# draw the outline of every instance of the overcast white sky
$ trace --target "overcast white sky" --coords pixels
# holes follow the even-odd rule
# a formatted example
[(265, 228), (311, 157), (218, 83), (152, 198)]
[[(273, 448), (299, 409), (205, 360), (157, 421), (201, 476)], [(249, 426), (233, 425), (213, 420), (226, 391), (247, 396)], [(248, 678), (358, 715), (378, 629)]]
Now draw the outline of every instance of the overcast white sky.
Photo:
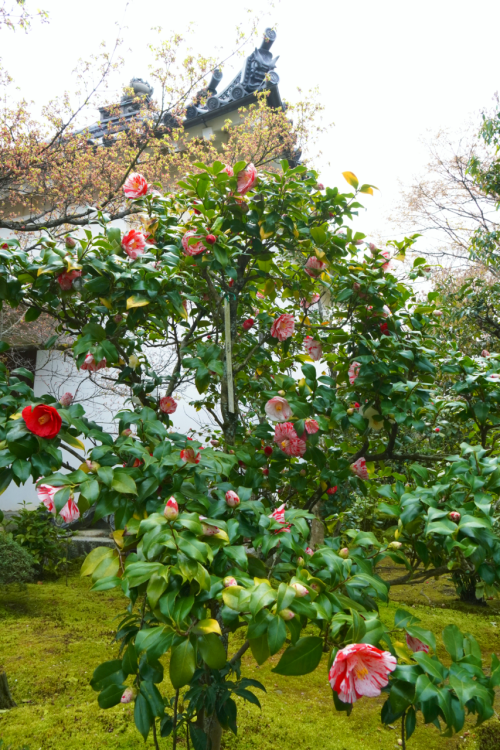
[[(322, 144), (323, 162), (319, 164), (323, 183), (347, 187), (340, 173), (350, 169), (363, 181), (377, 185), (381, 191), (373, 198), (364, 198), (369, 211), (359, 219), (359, 230), (387, 235), (395, 232), (384, 219), (397, 199), (400, 179), (405, 184), (426, 165), (426, 151), (419, 141), (430, 131), (460, 126), (490, 105), (499, 85), (498, 46), (500, 3), (496, 0), (422, 0), (418, 3), (405, 0), (360, 0), (342, 3), (329, 0), (282, 0), (273, 7), (261, 0), (252, 3), (253, 11), (270, 11), (262, 26), (275, 25), (279, 34), (272, 51), (280, 57), (277, 69), (281, 78), (280, 89), (284, 98), (294, 101), (297, 88), (319, 87), (326, 110), (325, 119), (336, 124)], [(148, 78), (149, 44), (158, 38), (150, 29), (160, 25), (165, 31), (184, 30), (192, 20), (196, 25), (191, 38), (194, 49), (210, 56), (216, 47), (233, 48), (236, 23), (245, 24), (245, 5), (233, 0), (171, 2), (160, 0), (27, 0), (27, 8), (42, 7), (50, 12), (50, 24), (35, 24), (30, 34), (2, 32), (0, 55), (25, 97), (39, 104), (73, 86), (71, 72), (79, 60), (97, 51), (102, 40), (113, 41), (117, 35), (117, 24), (121, 26), (127, 61), (123, 84), (133, 76)], [(230, 69), (225, 70), (224, 83), (230, 79)]]

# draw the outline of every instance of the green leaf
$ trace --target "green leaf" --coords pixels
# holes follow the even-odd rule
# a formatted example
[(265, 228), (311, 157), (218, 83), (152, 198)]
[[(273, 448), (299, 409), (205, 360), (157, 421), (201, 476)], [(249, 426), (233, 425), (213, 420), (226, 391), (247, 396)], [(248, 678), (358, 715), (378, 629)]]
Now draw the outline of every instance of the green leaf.
[(299, 639), (295, 645), (289, 646), (282, 656), (279, 663), (272, 671), (287, 676), (297, 676), (307, 674), (315, 670), (318, 666), (321, 660), (322, 654), (323, 642), (321, 638), (316, 636), (308, 636)]
[(171, 683), (175, 689), (180, 689), (190, 682), (196, 669), (195, 652), (189, 638), (185, 638), (179, 643), (172, 647), (172, 650), (169, 670)]
[(104, 559), (113, 557), (116, 551), (111, 548), (107, 547), (96, 547), (88, 555), (82, 565), (81, 574), (83, 576), (91, 575)]
[(152, 681), (148, 680), (141, 681), (140, 690), (141, 694), (145, 697), (154, 716), (162, 717), (165, 711), (165, 706), (163, 700), (159, 691)]
[(250, 645), (251, 650), (253, 655), (259, 666), (263, 664), (269, 658), (270, 654), (269, 646), (268, 643), (267, 636), (265, 633), (257, 638), (249, 639)]
[(278, 590), (276, 611), (279, 612), (284, 609), (288, 608), (289, 606), (295, 598), (296, 594), (294, 589), (283, 582), (284, 583), (280, 583)]
[(350, 185), (356, 189), (358, 188), (359, 182), (356, 176), (352, 172), (348, 171), (342, 173), (343, 177), (345, 178), (349, 185)]
[(103, 710), (119, 704), (124, 691), (124, 685), (111, 684), (102, 690), (98, 697), (98, 704)]
[(227, 659), (224, 647), (219, 637), (215, 632), (212, 632), (198, 637), (198, 648), (201, 655), (206, 664), (212, 669), (222, 669), (226, 664)]
[(287, 632), (284, 620), (279, 616), (274, 616), (268, 627), (267, 634), (270, 655), (273, 655), (281, 649), (286, 639)]
[(121, 685), (124, 680), (124, 675), (122, 671), (122, 659), (117, 659), (102, 663), (95, 669), (90, 684), (93, 690), (99, 691), (108, 686), (109, 685)]
[(113, 469), (110, 467), (100, 467), (97, 472), (99, 477), (105, 485), (110, 486), (113, 480)]
[(59, 513), (69, 500), (71, 493), (71, 487), (63, 487), (55, 493), (54, 498), (54, 505), (57, 513)]
[(20, 459), (16, 459), (12, 465), (12, 469), (15, 476), (23, 483), (30, 477), (31, 470), (31, 466), (29, 462), (25, 460)]
[(83, 496), (91, 503), (95, 502), (98, 498), (100, 493), (100, 488), (99, 483), (96, 479), (91, 479), (84, 482), (80, 485), (80, 491)]
[(205, 619), (201, 620), (193, 627), (192, 632), (197, 635), (205, 635), (213, 633), (220, 635), (222, 635), (221, 631), (220, 626), (217, 620), (213, 619)]
[(459, 629), (456, 625), (447, 625), (442, 632), (442, 636), (445, 647), (448, 653), (451, 657), (453, 661), (458, 661), (464, 656), (463, 645), (463, 636)]
[(134, 716), (135, 723), (138, 730), (146, 741), (151, 726), (154, 720), (154, 718), (148, 702), (140, 692), (135, 701)]
[(114, 472), (111, 487), (116, 491), (123, 494), (137, 494), (137, 489), (136, 484), (132, 477), (122, 469), (116, 469)]

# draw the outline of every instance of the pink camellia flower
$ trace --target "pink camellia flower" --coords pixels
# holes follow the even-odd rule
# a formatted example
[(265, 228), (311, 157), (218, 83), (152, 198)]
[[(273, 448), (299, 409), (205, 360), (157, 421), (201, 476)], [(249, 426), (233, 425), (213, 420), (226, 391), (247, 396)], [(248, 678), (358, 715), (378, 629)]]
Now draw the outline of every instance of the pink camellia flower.
[(195, 453), (194, 449), (190, 448), (180, 450), (180, 458), (187, 463), (198, 464), (200, 460), (200, 453)]
[(280, 341), (283, 341), (292, 336), (294, 332), (294, 318), (292, 314), (282, 314), (274, 321), (271, 327), (271, 336), (276, 338)]
[(286, 455), (291, 456), (300, 457), (304, 455), (307, 447), (305, 441), (299, 438), (292, 424), (287, 422), (276, 425), (275, 430), (274, 441)]
[(237, 507), (240, 503), (240, 499), (236, 492), (230, 490), (226, 492), (225, 497), (227, 505), (232, 508)]
[(353, 362), (350, 366), (348, 372), (348, 376), (350, 384), (353, 385), (359, 374), (360, 369), (361, 365), (357, 362)]
[(54, 496), (61, 488), (43, 484), (38, 486), (37, 491), (38, 496), (39, 500), (43, 503), (49, 512), (55, 512)]
[(286, 422), (293, 414), (292, 410), (287, 400), (279, 396), (277, 396), (270, 399), (265, 406), (265, 412), (273, 421), (282, 422)]
[(146, 245), (146, 239), (142, 231), (133, 229), (130, 229), (128, 233), (123, 236), (121, 244), (123, 249), (128, 256), (133, 260), (137, 259), (142, 253), (143, 255)]
[(489, 351), (485, 349), (484, 348), (481, 352), (481, 356), (484, 357), (489, 357), (490, 355)]
[(311, 547), (306, 547), (305, 551), (307, 555), (311, 556), (315, 553), (314, 552)]
[(252, 328), (255, 322), (256, 321), (252, 318), (248, 318), (243, 322), (242, 327), (245, 331), (247, 331), (251, 328)]
[[(200, 236), (196, 234), (196, 232), (192, 230), (188, 230), (184, 235), (181, 240), (182, 247), (185, 255), (192, 256), (196, 256), (204, 252), (206, 248), (202, 241)], [(197, 243), (189, 244), (189, 240), (196, 237), (199, 241)]]
[(257, 171), (255, 166), (251, 162), (247, 167), (238, 174), (237, 183), (237, 192), (244, 195), (253, 188), (256, 183), (257, 179)]
[(256, 298), (259, 299), (265, 299), (265, 295), (258, 291), (256, 294)]
[(235, 578), (231, 576), (228, 576), (223, 579), (223, 586), (227, 588), (233, 586), (238, 586), (237, 582)]
[(177, 404), (175, 400), (172, 396), (165, 396), (160, 399), (159, 403), (159, 407), (162, 412), (166, 414), (173, 414), (177, 408)]
[(81, 270), (73, 270), (69, 272), (64, 272), (60, 274), (57, 278), (57, 282), (58, 282), (62, 290), (67, 291), (71, 289), (73, 285), (73, 280), (83, 275)]
[(134, 690), (131, 688), (126, 688), (123, 693), (121, 699), (121, 703), (123, 704), (127, 704), (131, 702), (134, 698)]
[(449, 514), (449, 519), (458, 524), (461, 518), (461, 514), (457, 511), (451, 511)]
[(229, 177), (233, 177), (234, 176), (234, 172), (232, 166), (228, 165), (225, 165), (224, 169), (222, 171), (226, 173)]
[(308, 259), (304, 267), (305, 272), (311, 277), (315, 278), (321, 275), (321, 273), (327, 268), (327, 264), (321, 261), (315, 256), (308, 257)]
[(300, 598), (306, 596), (309, 592), (307, 588), (301, 584), (297, 582), (290, 584), (290, 586), (295, 590), (296, 596)]
[(63, 520), (67, 523), (77, 520), (80, 516), (80, 512), (78, 507), (71, 497), (59, 513)]
[(89, 352), (86, 356), (84, 361), (80, 368), (81, 370), (85, 370), (93, 372), (97, 371), (106, 367), (106, 359), (104, 358), (97, 363), (95, 361), (93, 354)]
[(300, 303), (301, 307), (305, 310), (309, 309), (312, 305), (316, 304), (320, 299), (320, 294), (316, 293), (314, 294), (313, 294), (310, 300), (305, 299), (305, 298), (300, 301)]
[(384, 305), (382, 309), (382, 314), (384, 318), (391, 316), (392, 314), (389, 307), (386, 305)]
[(388, 684), (388, 674), (394, 671), (397, 665), (397, 659), (386, 651), (381, 650), (369, 644), (351, 644), (338, 651), (329, 673), (329, 681), (332, 688), (337, 694), (340, 700), (345, 703), (353, 703), (363, 696), (375, 697), (381, 694), (381, 689)]
[(381, 255), (388, 261), (382, 265), (382, 269), (384, 272), (388, 270), (391, 266), (390, 256), (390, 252), (387, 250), (381, 252)]
[(168, 520), (174, 520), (178, 517), (179, 513), (179, 509), (178, 504), (175, 498), (172, 495), (167, 502), (164, 509), (164, 517)]
[(315, 189), (320, 191), (324, 189), (324, 185), (322, 183), (318, 183), (315, 185)]
[(319, 425), (317, 421), (311, 418), (306, 418), (304, 423), (306, 432), (309, 434), (315, 434), (319, 429)]
[(72, 402), (74, 397), (73, 396), (70, 392), (65, 392), (59, 401), (62, 406), (66, 407), (70, 406)]
[(368, 472), (366, 468), (366, 458), (361, 457), (350, 466), (351, 471), (361, 479), (366, 480), (369, 478)]
[(140, 173), (131, 173), (124, 182), (123, 189), (126, 197), (130, 199), (136, 199), (145, 196), (148, 191), (148, 184), (145, 178)]
[(425, 644), (419, 639), (411, 636), (407, 633), (406, 636), (406, 642), (408, 647), (414, 652), (422, 652), (429, 653), (429, 646)]
[(284, 517), (285, 513), (285, 504), (283, 504), (273, 511), (268, 517), (274, 520), (284, 527), (272, 533), (277, 533), (290, 532), (291, 525), (286, 522)]
[(322, 355), (322, 345), (320, 341), (315, 340), (310, 336), (306, 336), (303, 343), (307, 353), (313, 361), (317, 361), (321, 359)]

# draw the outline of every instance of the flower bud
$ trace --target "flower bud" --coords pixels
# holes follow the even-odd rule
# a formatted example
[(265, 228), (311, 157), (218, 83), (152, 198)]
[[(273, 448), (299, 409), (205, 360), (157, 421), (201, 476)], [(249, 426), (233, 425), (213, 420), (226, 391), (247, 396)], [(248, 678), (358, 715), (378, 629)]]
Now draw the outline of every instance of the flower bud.
[(295, 590), (297, 598), (298, 597), (303, 597), (307, 595), (309, 593), (307, 588), (301, 584), (297, 582), (291, 584), (291, 587)]
[(217, 440), (211, 440), (210, 442), (213, 447), (218, 447), (220, 446), (220, 442)]
[(307, 555), (311, 556), (315, 553), (314, 552), (311, 547), (306, 547), (306, 549), (305, 551)]
[(127, 437), (131, 435), (132, 435), (132, 431), (130, 428), (126, 428), (128, 429), (124, 429), (120, 434), (124, 437)]
[(135, 697), (135, 693), (133, 689), (131, 688), (126, 688), (122, 695), (121, 699), (121, 703), (124, 704), (130, 703)]
[(329, 487), (326, 492), (327, 492), (328, 495), (334, 495), (337, 491), (337, 486), (333, 486), (335, 487)]
[(279, 612), (279, 616), (284, 620), (287, 621), (293, 619), (295, 616), (294, 612), (293, 612), (289, 609), (284, 609)]
[(297, 561), (297, 565), (300, 566), (302, 566), (304, 563), (304, 558), (302, 557), (298, 557)]
[(216, 243), (217, 239), (213, 234), (208, 234), (205, 238), (206, 242), (211, 245), (213, 245)]
[(120, 314), (116, 314), (113, 319), (117, 324), (121, 322), (124, 318), (124, 316)]
[(68, 249), (72, 249), (76, 247), (76, 241), (69, 235), (68, 234), (65, 238), (65, 244)]
[(488, 350), (484, 349), (481, 352), (481, 356), (484, 357), (488, 357), (490, 356), (490, 352)]
[(207, 536), (211, 536), (216, 535), (219, 531), (218, 527), (207, 524), (202, 523), (202, 531), (203, 535)]
[(279, 396), (284, 397), (286, 394), (284, 390), (279, 390), (278, 393)]
[(389, 542), (388, 548), (397, 550), (401, 548), (402, 547), (402, 543), (398, 541), (394, 541), (390, 543)]
[(100, 468), (100, 464), (94, 461), (91, 461), (87, 459), (85, 462), (90, 472), (97, 473), (98, 469)]
[(306, 476), (307, 472), (305, 469), (301, 469), (299, 473), (300, 473), (301, 476)]
[(63, 394), (63, 396), (59, 399), (60, 403), (63, 407), (67, 407), (71, 405), (72, 402), (74, 397), (73, 396), (70, 392), (67, 392)]
[(129, 363), (128, 361), (129, 366), (133, 369), (136, 369), (139, 365), (140, 364), (139, 359), (136, 355), (131, 355), (129, 358)]
[(449, 517), (453, 522), (458, 523), (459, 522), (461, 518), (461, 514), (457, 511), (452, 511), (449, 513)]
[(225, 588), (238, 585), (236, 580), (233, 576), (228, 576), (223, 579), (223, 584)]
[(175, 498), (172, 495), (167, 502), (165, 506), (164, 512), (164, 516), (167, 520), (171, 521), (176, 519), (179, 515), (179, 511), (178, 504)]
[(271, 446), (267, 446), (264, 448), (264, 452), (266, 456), (271, 456), (273, 453), (273, 449)]
[(440, 317), (443, 316), (443, 312), (440, 310), (434, 310), (432, 314), (436, 317)]
[(262, 470), (262, 472), (264, 476), (268, 476), (269, 474), (269, 468), (265, 467), (263, 467)]
[(352, 408), (347, 409), (347, 412), (346, 412), (348, 416), (352, 416), (354, 413), (354, 409)]
[(237, 507), (240, 503), (240, 499), (236, 492), (230, 490), (226, 492), (225, 497), (227, 505), (232, 508)]
[(349, 552), (348, 548), (343, 547), (338, 553), (339, 557), (340, 557), (343, 559), (347, 559), (349, 556)]
[(438, 427), (437, 426), (434, 430), (434, 432), (438, 433), (440, 432), (440, 428)]

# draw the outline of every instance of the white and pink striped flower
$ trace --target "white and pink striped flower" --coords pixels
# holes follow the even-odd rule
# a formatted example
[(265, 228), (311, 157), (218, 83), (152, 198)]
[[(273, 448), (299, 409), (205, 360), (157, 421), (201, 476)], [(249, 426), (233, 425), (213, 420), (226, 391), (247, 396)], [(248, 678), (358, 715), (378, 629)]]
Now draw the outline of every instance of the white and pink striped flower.
[(304, 422), (306, 432), (309, 434), (315, 434), (319, 429), (319, 425), (317, 421), (315, 419), (311, 418), (306, 418)]
[(406, 636), (406, 643), (409, 648), (414, 652), (422, 652), (429, 653), (429, 646), (425, 644), (419, 639), (411, 636), (407, 633)]
[(268, 417), (274, 421), (279, 422), (286, 422), (293, 414), (292, 410), (287, 400), (279, 396), (277, 396), (270, 399), (265, 406), (265, 411)]
[(302, 299), (300, 303), (302, 308), (305, 310), (309, 309), (312, 305), (316, 304), (320, 299), (320, 294), (316, 293), (314, 294), (313, 294), (310, 300), (305, 299)]
[(290, 456), (299, 457), (303, 456), (307, 448), (305, 441), (298, 437), (293, 425), (288, 422), (276, 425), (275, 430), (274, 441), (286, 455)]
[(351, 464), (350, 468), (353, 473), (361, 479), (366, 480), (369, 478), (368, 472), (366, 466), (366, 458), (362, 457), (358, 459), (358, 460)]
[(64, 407), (68, 407), (70, 406), (72, 402), (74, 397), (72, 396), (74, 395), (69, 392), (67, 392), (63, 394), (63, 395), (59, 400), (60, 404)]
[(289, 533), (291, 529), (291, 525), (286, 522), (284, 517), (285, 513), (285, 504), (283, 504), (273, 511), (268, 517), (274, 520), (284, 527), (274, 532), (275, 533), (280, 533), (287, 532)]
[(173, 414), (177, 408), (177, 404), (175, 400), (172, 396), (165, 396), (160, 399), (159, 403), (159, 407), (162, 412), (168, 414)]
[(292, 314), (282, 314), (274, 321), (271, 327), (271, 336), (276, 338), (280, 341), (283, 341), (292, 336), (294, 332), (294, 318)]
[(382, 688), (388, 684), (388, 675), (396, 669), (397, 659), (388, 652), (381, 650), (369, 644), (351, 644), (338, 651), (329, 673), (329, 681), (332, 688), (337, 694), (340, 700), (345, 703), (353, 703), (363, 696), (375, 697), (381, 694)]
[(310, 336), (306, 336), (304, 340), (304, 347), (308, 355), (313, 361), (317, 361), (321, 359), (323, 351), (321, 342), (314, 339)]
[(237, 507), (240, 503), (240, 499), (237, 493), (232, 490), (230, 490), (225, 493), (225, 498), (226, 502), (229, 507), (233, 508)]
[(327, 264), (321, 261), (315, 256), (310, 256), (307, 261), (304, 267), (305, 272), (311, 277), (315, 278), (321, 275), (321, 273), (327, 268)]
[(171, 496), (167, 502), (164, 509), (164, 517), (168, 520), (174, 520), (178, 517), (179, 513), (179, 509), (178, 504), (175, 497)]
[(247, 167), (238, 174), (237, 183), (237, 191), (240, 195), (244, 195), (253, 188), (257, 181), (257, 170), (253, 163), (249, 163)]
[(86, 356), (83, 362), (79, 369), (88, 371), (95, 372), (106, 367), (106, 359), (104, 358), (97, 363), (95, 361), (93, 354), (89, 352)]
[(134, 260), (144, 253), (146, 245), (146, 238), (142, 231), (133, 229), (131, 230), (123, 236), (121, 244), (124, 251), (132, 260)]
[(234, 176), (234, 172), (232, 166), (226, 164), (222, 171), (226, 173), (229, 177), (233, 177)]
[(38, 497), (40, 501), (44, 504), (48, 511), (54, 513), (55, 511), (54, 496), (61, 488), (43, 484), (38, 486), (37, 491)]
[(350, 366), (348, 372), (348, 376), (350, 384), (353, 385), (359, 374), (360, 369), (361, 365), (357, 362), (353, 362)]
[(382, 269), (384, 272), (391, 268), (390, 253), (388, 250), (381, 251), (381, 255), (388, 261), (382, 265)]
[(130, 199), (136, 199), (145, 196), (148, 191), (148, 184), (145, 178), (140, 173), (131, 173), (124, 182), (123, 188), (125, 196)]
[(67, 524), (68, 523), (77, 520), (80, 516), (80, 512), (78, 506), (71, 497), (59, 513), (59, 514)]
[[(200, 236), (196, 234), (196, 232), (192, 230), (188, 230), (184, 235), (181, 240), (182, 247), (185, 255), (192, 256), (196, 256), (204, 252), (206, 248), (202, 241)], [(199, 240), (198, 242), (189, 244), (189, 240), (193, 239), (194, 238)]]

